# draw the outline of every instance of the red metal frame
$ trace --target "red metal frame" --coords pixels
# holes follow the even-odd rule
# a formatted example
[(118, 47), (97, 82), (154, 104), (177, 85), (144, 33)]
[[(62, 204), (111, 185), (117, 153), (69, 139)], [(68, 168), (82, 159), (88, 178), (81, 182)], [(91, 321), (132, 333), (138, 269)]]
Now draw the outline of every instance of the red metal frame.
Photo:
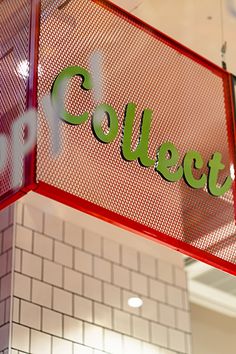
[[(31, 3), (30, 28), (29, 53), (29, 75), (27, 85), (27, 101), (26, 110), (34, 108), (37, 109), (37, 86), (38, 64), (39, 33), (40, 31), (40, 10), (41, 0), (32, 0)], [(0, 210), (8, 206), (16, 201), (22, 197), (31, 190), (36, 189), (36, 148), (27, 156), (25, 160), (24, 171), (25, 178), (24, 187), (12, 195), (12, 191), (7, 192), (2, 198), (3, 199), (0, 204)]]
[(37, 187), (36, 192), (44, 196), (52, 199), (81, 211), (110, 223), (114, 225), (138, 234), (154, 241), (156, 241), (175, 250), (183, 253), (198, 260), (220, 269), (233, 275), (236, 275), (236, 265), (223, 260), (204, 251), (194, 247), (184, 242), (152, 229), (106, 209), (85, 200), (42, 182), (39, 182)]
[[(236, 126), (235, 105), (234, 91), (233, 82), (233, 77), (232, 75), (228, 73), (228, 80), (225, 82), (224, 80), (224, 91), (226, 99), (228, 99), (229, 103), (225, 105), (227, 110), (226, 114), (227, 120), (227, 131), (228, 135), (229, 153), (230, 164), (234, 166), (234, 169), (236, 173), (235, 167), (236, 169)], [(234, 203), (234, 207), (235, 221), (236, 219), (236, 182), (234, 179), (232, 188), (233, 188)], [(228, 93), (230, 93), (230, 94), (228, 98)]]
[[(116, 226), (132, 231), (149, 239), (156, 241), (172, 248), (198, 260), (220, 269), (233, 275), (236, 275), (236, 264), (231, 263), (208, 253), (184, 242), (162, 233), (154, 230), (101, 207), (85, 200), (63, 191), (40, 181), (37, 185), (36, 192), (42, 195), (50, 198), (93, 216), (99, 218)], [(128, 21), (133, 25), (135, 25), (155, 37), (157, 36), (167, 42), (170, 46), (197, 62), (214, 72), (217, 76), (224, 77), (224, 87), (226, 98), (230, 103), (230, 109), (227, 109), (227, 126), (229, 139), (230, 157), (230, 161), (235, 166), (236, 161), (235, 156), (235, 121), (233, 105), (232, 84), (231, 75), (227, 72), (210, 61), (157, 30), (151, 26), (107, 0), (91, 0), (110, 11), (114, 12)], [(233, 187), (235, 196), (236, 190), (235, 182)], [(228, 98), (228, 92), (232, 93)], [(234, 128), (232, 132), (232, 127)], [(236, 208), (235, 213), (236, 216)]]
[[(30, 70), (29, 75), (27, 86), (27, 105), (26, 109), (38, 109), (37, 94), (38, 68), (39, 37), (40, 35), (40, 18), (41, 0), (31, 0), (31, 19), (30, 30), (29, 57), (29, 66)], [(25, 160), (25, 182), (26, 186), (22, 191), (26, 193), (36, 187), (36, 146), (35, 149), (29, 154)]]
[(175, 40), (164, 33), (158, 30), (152, 26), (143, 21), (134, 15), (128, 12), (122, 8), (108, 0), (91, 0), (109, 11), (114, 12), (119, 16), (126, 19), (130, 23), (135, 26), (140, 28), (144, 31), (151, 35), (155, 38), (162, 39), (163, 41), (168, 43), (168, 45), (196, 62), (209, 69), (216, 75), (220, 77), (219, 72), (223, 73), (226, 77), (229, 73), (214, 63), (180, 43)]
[[(5, 202), (1, 203), (1, 209), (22, 196), (30, 190), (34, 189), (38, 193), (91, 215), (113, 224), (169, 246), (192, 257), (232, 274), (236, 276), (236, 264), (230, 263), (197, 248), (140, 224), (94, 204), (39, 181), (36, 185), (35, 179), (35, 164), (36, 156), (34, 151), (31, 157), (27, 162), (27, 173), (29, 173), (28, 179), (29, 185), (25, 188), (17, 193)], [(230, 162), (235, 165), (235, 119), (233, 107), (233, 94), (228, 98), (228, 92), (232, 92), (232, 83), (231, 76), (227, 72), (203, 57), (175, 41), (159, 31), (107, 0), (91, 0), (110, 11), (112, 11), (124, 18), (128, 21), (155, 37), (157, 36), (168, 43), (173, 48), (209, 69), (219, 76), (224, 77), (224, 81), (226, 97), (230, 102), (231, 109), (227, 109), (227, 125), (229, 138), (230, 152)], [(40, 0), (32, 0), (31, 32), (30, 49), (30, 66), (33, 70), (30, 75), (28, 86), (28, 108), (37, 107), (37, 63), (39, 34)], [(234, 183), (234, 193), (236, 188)]]

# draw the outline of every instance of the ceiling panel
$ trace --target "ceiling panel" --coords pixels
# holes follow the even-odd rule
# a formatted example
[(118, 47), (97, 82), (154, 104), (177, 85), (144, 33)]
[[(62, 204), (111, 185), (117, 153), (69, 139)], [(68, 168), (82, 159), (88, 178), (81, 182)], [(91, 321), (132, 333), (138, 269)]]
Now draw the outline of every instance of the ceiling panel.
[(207, 58), (217, 64), (221, 66), (221, 49), (224, 42), (227, 41), (226, 61), (228, 70), (236, 74), (236, 43), (235, 39), (236, 29), (236, 0), (169, 0), (144, 0), (137, 2), (136, 6), (127, 6), (133, 1), (115, 0), (113, 2), (124, 8), (151, 25)]

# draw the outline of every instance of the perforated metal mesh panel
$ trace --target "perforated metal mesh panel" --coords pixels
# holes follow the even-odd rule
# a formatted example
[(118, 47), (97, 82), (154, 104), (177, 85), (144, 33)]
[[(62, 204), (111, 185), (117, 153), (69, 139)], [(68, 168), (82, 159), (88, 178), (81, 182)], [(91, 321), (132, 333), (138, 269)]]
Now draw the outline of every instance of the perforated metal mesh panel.
[[(219, 198), (215, 198), (209, 195), (206, 190), (194, 190), (187, 186), (183, 180), (177, 183), (170, 183), (161, 178), (152, 168), (141, 167), (137, 161), (127, 162), (122, 159), (120, 152), (122, 130), (125, 108), (128, 102), (136, 102), (137, 109), (133, 139), (133, 147), (137, 144), (142, 111), (146, 108), (153, 109), (153, 115), (149, 148), (149, 153), (152, 158), (156, 157), (157, 148), (165, 141), (172, 141), (180, 152), (180, 164), (187, 150), (196, 150), (200, 152), (205, 162), (204, 172), (208, 173), (207, 163), (215, 151), (221, 151), (226, 168), (220, 177), (221, 183), (229, 172), (229, 160), (226, 121), (227, 102), (224, 90), (224, 72), (191, 53), (159, 33), (142, 26), (114, 8), (106, 8), (91, 0), (51, 1), (43, 0), (43, 10), (41, 18), (39, 63), (43, 72), (39, 79), (39, 127), (37, 176), (38, 180), (91, 203), (91, 208), (96, 205), (135, 222), (150, 235), (160, 232), (173, 238), (177, 247), (179, 241), (186, 243), (185, 252), (189, 245), (236, 265), (236, 249), (234, 215), (232, 191)], [(81, 90), (79, 78), (71, 80), (66, 97), (66, 107), (73, 115), (89, 111), (90, 119), (84, 125), (72, 126), (61, 122), (60, 133), (62, 141), (62, 152), (57, 156), (52, 156), (51, 133), (41, 101), (44, 96), (49, 94), (53, 81), (63, 68), (73, 65), (78, 65), (88, 69), (96, 79), (98, 66), (91, 65), (91, 61), (98, 53), (102, 58), (102, 84), (99, 92)], [(119, 136), (112, 144), (103, 144), (96, 140), (91, 129), (91, 116), (98, 102), (106, 102), (115, 108), (119, 117)], [(65, 203), (68, 203), (68, 195), (65, 195)], [(96, 101), (98, 92), (102, 97)]]
[[(13, 146), (11, 136), (12, 123), (26, 111), (27, 105), (27, 82), (28, 78), (30, 25), (30, 21), (31, 1), (27, 0), (4, 0), (0, 2), (0, 26), (1, 30), (0, 39), (0, 134), (3, 133), (8, 137), (7, 156), (7, 165), (0, 177), (0, 200), (1, 202), (18, 191), (12, 189), (12, 162)], [(21, 188), (24, 182), (22, 179)], [(22, 164), (22, 169), (25, 167)]]

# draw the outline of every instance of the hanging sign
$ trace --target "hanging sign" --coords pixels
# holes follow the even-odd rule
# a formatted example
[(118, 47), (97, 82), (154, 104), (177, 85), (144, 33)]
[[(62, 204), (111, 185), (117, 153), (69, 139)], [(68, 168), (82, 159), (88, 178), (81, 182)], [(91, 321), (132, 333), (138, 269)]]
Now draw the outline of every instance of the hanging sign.
[[(77, 0), (64, 1), (42, 0), (40, 24), (35, 20), (31, 22), (39, 39), (38, 56), (38, 63), (34, 62), (34, 72), (30, 75), (29, 98), (34, 98), (28, 108), (35, 107), (35, 93), (38, 99), (37, 166), (30, 165), (37, 178), (30, 188), (36, 188), (37, 192), (80, 210), (164, 244), (202, 261), (236, 275), (236, 229), (234, 215), (234, 164), (235, 160), (233, 95), (231, 77), (227, 72), (134, 17), (106, 0), (82, 0), (79, 5)], [(30, 128), (24, 125), (20, 153), (21, 161), (27, 161), (32, 152)], [(7, 145), (14, 135), (15, 121), (9, 125), (8, 135), (2, 130), (1, 145)], [(37, 54), (37, 41), (32, 42), (33, 53)], [(6, 159), (3, 153), (0, 166), (6, 166)], [(38, 76), (38, 84), (36, 89), (36, 68)], [(8, 150), (14, 156), (14, 150)]]
[(229, 135), (233, 118), (230, 79), (228, 73), (107, 1), (98, 1), (85, 0), (78, 6), (75, 0), (68, 2), (42, 1), (44, 11), (41, 16), (39, 55), (39, 64), (43, 71), (38, 83), (39, 115), (37, 174), (38, 192), (81, 210), (165, 244), (236, 275), (236, 229), (234, 221), (232, 140)]

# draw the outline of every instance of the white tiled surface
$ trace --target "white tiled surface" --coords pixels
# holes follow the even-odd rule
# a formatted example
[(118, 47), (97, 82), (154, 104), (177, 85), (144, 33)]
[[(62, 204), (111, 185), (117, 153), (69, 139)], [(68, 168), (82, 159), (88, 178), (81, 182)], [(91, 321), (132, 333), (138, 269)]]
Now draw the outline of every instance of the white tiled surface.
[(32, 302), (49, 308), (52, 306), (52, 286), (43, 282), (33, 279), (32, 282), (32, 291), (31, 289)]
[(138, 338), (143, 340), (148, 341), (150, 340), (149, 331), (149, 321), (140, 317), (132, 316), (132, 320), (133, 334), (135, 338)]
[(64, 226), (65, 226), (64, 233), (64, 239), (65, 243), (75, 247), (78, 248), (82, 248), (82, 229), (75, 225), (71, 223), (65, 223)]
[(36, 232), (34, 234), (34, 239), (33, 237), (34, 242), (33, 253), (40, 256), (50, 260), (52, 260), (53, 256), (53, 240), (50, 238)]
[(48, 214), (44, 214), (45, 216), (43, 226), (44, 232), (45, 234), (61, 241), (62, 241), (63, 233), (63, 221), (60, 219), (52, 215)]
[(13, 230), (13, 222), (12, 217), (13, 211), (13, 207), (9, 207), (0, 212), (0, 354), (6, 354), (9, 346), (10, 315), (10, 305), (11, 287), (12, 275), (11, 271), (12, 267), (12, 252)]
[(103, 327), (108, 328), (112, 328), (112, 308), (108, 306), (98, 303), (94, 303), (94, 321), (97, 325), (101, 325)]
[(62, 286), (63, 272), (63, 266), (47, 260), (45, 258), (43, 261), (43, 281), (52, 285), (53, 285), (61, 287)]
[(64, 338), (71, 341), (81, 343), (83, 342), (83, 322), (74, 318), (66, 316), (64, 316)]
[(56, 311), (67, 314), (71, 316), (72, 316), (73, 297), (72, 293), (55, 287), (53, 289), (53, 309)]
[(127, 247), (123, 247), (122, 250), (121, 255), (122, 253), (122, 265), (126, 267), (134, 270), (138, 270), (138, 252), (134, 249)]
[(51, 339), (50, 335), (37, 331), (33, 330), (31, 332), (31, 351), (36, 354), (50, 354), (51, 352)]
[(112, 267), (110, 262), (107, 261), (103, 259), (96, 257), (94, 257), (94, 276), (99, 279), (109, 282), (111, 282)]
[[(41, 211), (24, 205), (18, 208), (16, 236), (14, 287), (14, 308), (12, 346), (14, 350), (12, 354), (28, 353), (33, 354), (160, 354), (190, 354), (189, 343), (191, 332), (190, 326), (185, 274), (182, 269), (138, 251), (120, 243), (112, 241), (97, 234), (63, 221), (51, 215), (46, 215)], [(142, 309), (131, 309), (127, 304), (128, 298), (134, 295), (140, 296), (144, 302)]]
[(116, 308), (120, 308), (121, 306), (121, 291), (120, 287), (115, 286), (111, 284), (105, 283), (104, 282), (103, 287), (104, 303), (111, 306)]
[(131, 275), (131, 289), (134, 293), (138, 293), (147, 296), (148, 292), (148, 280), (147, 276), (145, 276), (141, 274), (134, 272), (132, 272)]
[(41, 310), (40, 306), (22, 300), (20, 303), (20, 320), (21, 324), (34, 329), (40, 330), (41, 322)]
[(62, 314), (59, 313), (55, 311), (44, 308), (42, 314), (42, 328), (43, 332), (53, 335), (57, 336), (62, 337), (62, 328), (63, 318)]
[(155, 323), (151, 323), (151, 343), (159, 345), (163, 347), (168, 347), (168, 328), (165, 326)]

